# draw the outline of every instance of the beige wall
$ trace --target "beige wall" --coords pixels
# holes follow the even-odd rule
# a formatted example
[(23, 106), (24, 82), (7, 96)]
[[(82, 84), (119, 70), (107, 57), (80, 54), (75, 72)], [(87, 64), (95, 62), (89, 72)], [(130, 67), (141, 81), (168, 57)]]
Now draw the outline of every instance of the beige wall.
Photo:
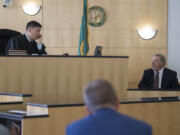
[[(89, 55), (93, 55), (94, 47), (97, 45), (103, 45), (103, 55), (126, 55), (130, 56), (129, 63), (129, 87), (132, 88), (137, 87), (138, 82), (142, 75), (144, 69), (151, 66), (151, 58), (154, 53), (160, 52), (166, 55), (167, 45), (167, 0), (105, 0), (101, 1), (93, 0), (89, 0), (89, 6), (97, 5), (103, 7), (107, 15), (107, 19), (104, 25), (100, 27), (90, 27), (90, 50)], [(42, 11), (37, 15), (32, 17), (24, 14), (21, 9), (19, 0), (14, 0), (14, 5), (6, 9), (2, 9), (2, 7), (0, 7), (0, 11), (2, 10), (2, 13), (0, 12), (0, 18), (7, 16), (5, 19), (0, 21), (0, 28), (6, 27), (16, 29), (23, 32), (25, 25), (28, 20), (34, 19), (40, 21), (43, 25), (43, 40), (46, 45), (49, 54), (61, 54), (67, 52), (70, 54), (78, 54), (78, 46), (80, 26), (82, 14), (82, 6), (83, 0), (43, 0), (43, 13)], [(136, 31), (138, 27), (145, 25), (146, 24), (152, 25), (155, 28), (157, 28), (158, 32), (155, 38), (151, 40), (143, 40), (139, 38)], [(3, 1), (0, 1), (1, 6)]]
[(26, 23), (31, 20), (36, 20), (41, 23), (42, 23), (42, 11), (41, 11), (35, 16), (29, 16), (25, 14), (24, 13), (21, 7), (22, 3), (28, 0), (13, 0), (13, 4), (11, 6), (4, 8), (3, 7), (3, 0), (1, 0), (0, 3), (0, 29), (5, 28), (6, 28), (18, 31), (22, 33), (26, 32), (25, 31)]

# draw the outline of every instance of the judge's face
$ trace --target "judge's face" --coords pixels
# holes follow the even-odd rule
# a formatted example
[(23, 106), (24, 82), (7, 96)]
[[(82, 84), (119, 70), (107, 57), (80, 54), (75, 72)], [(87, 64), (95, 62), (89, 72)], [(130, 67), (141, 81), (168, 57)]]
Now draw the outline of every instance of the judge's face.
[(161, 70), (164, 66), (164, 65), (161, 60), (160, 57), (156, 56), (153, 56), (152, 61), (152, 68), (157, 71)]
[(34, 28), (30, 27), (28, 30), (29, 32), (29, 36), (31, 40), (35, 40), (40, 38), (41, 36), (41, 27), (32, 27)]

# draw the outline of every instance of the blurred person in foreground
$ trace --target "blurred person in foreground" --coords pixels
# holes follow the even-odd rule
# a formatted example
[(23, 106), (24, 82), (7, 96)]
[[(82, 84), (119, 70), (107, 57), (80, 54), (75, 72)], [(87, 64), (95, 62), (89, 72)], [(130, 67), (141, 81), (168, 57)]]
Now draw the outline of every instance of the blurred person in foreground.
[(88, 110), (89, 115), (82, 119), (74, 122), (72, 124), (68, 125), (66, 131), (66, 135), (152, 135), (152, 130), (151, 126), (143, 122), (130, 117), (122, 114), (118, 113), (119, 101), (115, 91), (112, 85), (108, 82), (104, 80), (95, 80), (91, 82), (87, 84), (87, 85), (84, 89), (84, 98), (86, 106), (87, 112)]

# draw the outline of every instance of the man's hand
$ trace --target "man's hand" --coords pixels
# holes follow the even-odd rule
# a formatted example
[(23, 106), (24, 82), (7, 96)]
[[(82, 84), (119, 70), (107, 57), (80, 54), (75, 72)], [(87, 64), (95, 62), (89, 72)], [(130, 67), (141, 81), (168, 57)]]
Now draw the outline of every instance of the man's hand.
[(37, 45), (42, 43), (41, 40), (42, 40), (42, 36), (40, 36), (40, 37), (35, 40), (35, 41), (37, 44)]

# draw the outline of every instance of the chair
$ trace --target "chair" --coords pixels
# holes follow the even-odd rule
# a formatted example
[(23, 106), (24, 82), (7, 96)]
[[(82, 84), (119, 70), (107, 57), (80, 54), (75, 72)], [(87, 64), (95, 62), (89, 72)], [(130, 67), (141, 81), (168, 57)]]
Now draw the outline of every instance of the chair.
[(11, 124), (10, 131), (10, 135), (21, 135), (21, 131), (20, 124), (19, 126), (16, 122), (12, 122)]
[(102, 56), (102, 46), (96, 46), (94, 53), (94, 56)]
[(6, 49), (6, 45), (9, 39), (12, 37), (20, 35), (22, 33), (13, 30), (7, 29), (0, 29), (0, 55), (5, 55), (6, 54), (5, 49)]

